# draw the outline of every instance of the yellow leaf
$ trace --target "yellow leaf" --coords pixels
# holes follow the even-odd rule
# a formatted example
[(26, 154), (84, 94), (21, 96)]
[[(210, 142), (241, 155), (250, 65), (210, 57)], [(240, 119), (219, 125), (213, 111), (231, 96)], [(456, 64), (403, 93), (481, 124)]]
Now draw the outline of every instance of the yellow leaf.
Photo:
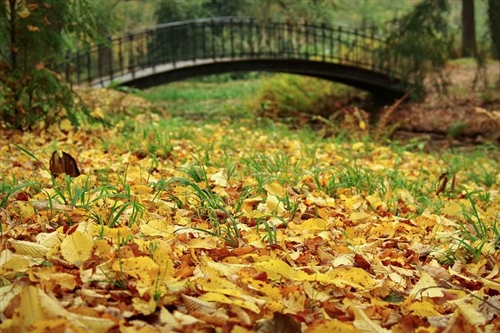
[(372, 333), (370, 332), (383, 333), (389, 333), (392, 331), (382, 327), (377, 323), (369, 318), (363, 310), (359, 307), (355, 306), (353, 310), (354, 310), (355, 319), (352, 324), (361, 332)]
[(280, 202), (278, 198), (274, 195), (268, 195), (266, 202), (267, 211), (271, 213), (277, 213), (278, 215), (283, 213), (285, 210), (283, 202)]
[(320, 193), (312, 192), (313, 193), (308, 193), (305, 203), (308, 205), (310, 205), (314, 204), (321, 207), (335, 207), (335, 199), (331, 197), (323, 197), (319, 196), (321, 195)]
[(9, 240), (9, 241), (16, 250), (16, 253), (19, 254), (26, 255), (30, 256), (34, 258), (43, 258), (49, 249), (46, 246), (39, 244), (27, 241), (19, 240), (11, 240), (13, 239)]
[(327, 320), (315, 326), (306, 332), (313, 333), (322, 333), (326, 332), (333, 333), (356, 333), (360, 331), (351, 324), (346, 322), (343, 322), (336, 319), (332, 320)]
[(457, 214), (461, 214), (463, 211), (463, 207), (457, 202), (450, 201), (446, 202), (444, 206), (441, 210), (442, 213), (451, 216), (456, 216)]
[(213, 174), (210, 178), (215, 184), (216, 185), (223, 187), (227, 187), (227, 178), (226, 173), (224, 169), (220, 169), (217, 173)]
[(209, 237), (205, 238), (193, 238), (193, 239), (189, 241), (188, 246), (193, 249), (216, 249), (220, 243), (219, 239), (212, 237)]
[(204, 261), (206, 266), (217, 271), (220, 275), (225, 276), (230, 276), (238, 272), (242, 269), (246, 267), (249, 267), (249, 265), (239, 264), (227, 264), (215, 262), (211, 261), (206, 258), (203, 258), (203, 262)]
[(240, 326), (236, 325), (231, 329), (231, 333), (250, 333), (255, 331), (251, 330), (250, 330)]
[[(156, 304), (153, 297), (150, 298), (149, 301), (139, 297), (135, 297), (133, 298), (132, 299), (132, 305), (134, 309), (135, 310), (141, 314), (145, 315), (149, 315), (153, 313), (156, 307)], [(153, 304), (150, 304), (152, 300)]]
[(256, 269), (261, 270), (267, 273), (269, 279), (274, 280), (279, 280), (283, 278), (283, 277), (294, 280), (310, 280), (314, 278), (303, 271), (297, 271), (281, 260), (273, 259), (267, 261), (255, 263), (254, 266)]
[(17, 201), (7, 207), (10, 209), (8, 210), (13, 212), (14, 214), (19, 215), (24, 219), (29, 219), (35, 216), (35, 210), (33, 205), (31, 202), (21, 201)]
[(439, 316), (441, 315), (436, 309), (435, 311), (434, 305), (430, 302), (426, 300), (418, 302), (415, 302), (415, 301), (410, 304), (409, 305), (406, 309), (415, 315), (421, 317), (426, 318), (424, 317)]
[(45, 316), (43, 312), (39, 297), (39, 292), (37, 288), (33, 286), (26, 286), (23, 290), (19, 295), (20, 296), (19, 305), (13, 319), (17, 322), (17, 320), (24, 329), (20, 329), (20, 332), (27, 332), (29, 326), (41, 320), (45, 319)]
[(64, 318), (74, 326), (82, 330), (95, 333), (103, 333), (108, 332), (111, 327), (115, 325), (115, 324), (112, 320), (103, 318), (93, 317), (76, 314), (66, 310), (60, 303), (59, 301), (54, 298), (49, 296), (42, 290), (38, 288), (38, 297), (44, 313), (46, 314), (46, 318)]
[(62, 131), (66, 131), (68, 132), (73, 130), (73, 127), (70, 120), (66, 118), (60, 122), (59, 127)]
[(283, 298), (282, 302), (284, 306), (287, 310), (288, 311), (292, 313), (297, 313), (304, 310), (305, 305), (306, 301), (306, 295), (302, 292), (297, 290), (292, 292), (284, 298)]
[(465, 299), (460, 299), (456, 301), (453, 302), (456, 304), (459, 311), (466, 318), (469, 323), (477, 327), (486, 324), (486, 319), (484, 315), (480, 312), (469, 302)]
[(55, 231), (51, 233), (41, 233), (36, 236), (36, 240), (39, 244), (44, 246), (48, 248), (53, 248), (60, 245), (61, 244), (61, 240), (60, 235), (57, 231)]
[(0, 287), (0, 313), (4, 313), (5, 310), (8, 306), (11, 300), (22, 292), (24, 289), (22, 286), (18, 285), (8, 285)]
[(367, 126), (365, 121), (361, 120), (360, 122), (359, 120), (359, 128), (362, 130), (366, 130), (366, 128)]
[(89, 258), (91, 254), (93, 247), (93, 240), (88, 234), (78, 230), (73, 233), (74, 234), (69, 235), (62, 241), (61, 246), (61, 254), (63, 255), (64, 259), (78, 266), (81, 266), (83, 262)]
[(349, 217), (350, 220), (361, 223), (368, 222), (372, 215), (368, 214), (364, 212), (352, 212)]
[(105, 117), (102, 109), (98, 107), (91, 112), (90, 111), (90, 116), (97, 119), (104, 119)]
[(33, 333), (59, 332), (67, 331), (76, 332), (82, 332), (82, 330), (75, 330), (75, 327), (66, 319), (63, 318), (59, 319), (51, 319), (38, 321), (30, 326), (30, 332)]
[(327, 222), (323, 219), (319, 218), (312, 218), (307, 220), (306, 220), (299, 225), (297, 227), (303, 230), (318, 231), (328, 230), (328, 226)]
[(365, 150), (365, 143), (363, 142), (357, 142), (351, 145), (351, 149), (355, 151), (360, 151)]
[(28, 11), (21, 11), (23, 12), (18, 12), (17, 14), (19, 18), (24, 19), (25, 19), (31, 15), (32, 14)]
[(280, 289), (272, 285), (260, 280), (256, 280), (251, 278), (242, 278), (242, 283), (243, 283), (249, 287), (250, 289), (257, 290), (261, 293), (272, 299), (278, 299), (281, 297), (281, 293)]
[(139, 195), (149, 194), (152, 193), (152, 188), (146, 185), (134, 185), (130, 186), (132, 193)]
[(76, 286), (76, 276), (72, 274), (66, 273), (51, 273), (50, 277), (55, 283), (69, 290), (73, 290)]
[(158, 270), (158, 266), (152, 258), (146, 257), (134, 257), (132, 258), (128, 258), (122, 259), (118, 262), (117, 260), (113, 265), (113, 270), (118, 271), (122, 271), (128, 275), (133, 277), (137, 279), (138, 284), (142, 286), (153, 286), (155, 280), (157, 276)]
[(269, 194), (280, 197), (284, 197), (286, 193), (286, 189), (280, 184), (277, 182), (272, 182), (274, 183), (266, 184), (264, 187)]
[(366, 198), (367, 200), (373, 208), (377, 209), (379, 208), (383, 209), (387, 209), (387, 204), (381, 200), (381, 199), (378, 193), (375, 193), (371, 195), (367, 195)]
[(339, 287), (345, 287), (346, 285), (354, 287), (360, 290), (368, 289), (372, 288), (376, 286), (376, 282), (367, 272), (360, 268), (356, 267), (338, 267), (325, 274), (329, 280)]
[(174, 274), (175, 272), (174, 267), (174, 263), (168, 254), (171, 249), (167, 242), (159, 242), (156, 246), (156, 251), (153, 252), (152, 258), (158, 266), (159, 272), (157, 279), (161, 282), (165, 282), (170, 280), (174, 278)]
[(411, 289), (410, 294), (415, 298), (429, 297), (431, 298), (435, 297), (439, 298), (443, 297), (443, 293), (434, 280), (431, 275), (424, 271), (422, 271), (421, 274), (420, 279), (416, 285)]
[(27, 29), (31, 32), (38, 32), (39, 30), (39, 28), (35, 26), (29, 25), (27, 25)]
[(217, 302), (227, 304), (232, 304), (237, 305), (244, 308), (252, 311), (256, 313), (260, 313), (260, 311), (259, 307), (255, 304), (250, 303), (250, 302), (239, 299), (232, 299), (220, 293), (212, 292), (208, 292), (199, 297), (202, 300), (210, 302)]
[(197, 287), (204, 291), (217, 291), (217, 292), (235, 296), (239, 296), (245, 293), (244, 291), (233, 283), (225, 279), (220, 278), (216, 277), (211, 277), (208, 279), (200, 279), (196, 281)]

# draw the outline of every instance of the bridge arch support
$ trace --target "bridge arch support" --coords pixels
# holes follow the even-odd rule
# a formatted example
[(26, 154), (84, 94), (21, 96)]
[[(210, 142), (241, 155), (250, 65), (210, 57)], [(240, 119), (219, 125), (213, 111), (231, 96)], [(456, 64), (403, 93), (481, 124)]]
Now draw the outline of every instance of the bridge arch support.
[[(161, 66), (146, 69), (124, 75), (114, 79), (121, 84), (140, 89), (144, 89), (190, 78), (225, 73), (243, 71), (259, 71), (288, 73), (315, 77), (348, 85), (372, 93), (375, 97), (383, 99), (397, 99), (406, 93), (399, 80), (392, 78), (387, 75), (352, 66), (317, 61), (290, 59), (220, 59), (216, 61), (201, 61), (195, 62), (189, 61), (177, 63), (175, 67), (171, 65)], [(107, 85), (111, 82), (102, 81), (95, 84), (103, 86)]]

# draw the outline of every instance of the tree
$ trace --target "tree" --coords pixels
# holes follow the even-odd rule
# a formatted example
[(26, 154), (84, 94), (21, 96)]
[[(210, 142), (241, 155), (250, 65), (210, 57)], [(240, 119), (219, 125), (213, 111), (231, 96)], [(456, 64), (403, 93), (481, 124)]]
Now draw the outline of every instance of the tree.
[(493, 56), (500, 61), (500, 1), (496, 0), (488, 0), (488, 19), (490, 34), (491, 35)]
[(474, 11), (474, 0), (462, 0), (462, 9), (461, 13), (462, 21), (462, 51), (461, 53), (462, 57), (475, 57), (477, 53), (476, 44), (475, 28)]
[(387, 45), (382, 53), (386, 62), (391, 66), (396, 66), (405, 81), (411, 82), (414, 89), (414, 96), (420, 98), (424, 96), (425, 92), (424, 80), (431, 75), (435, 87), (445, 90), (448, 82), (442, 71), (450, 55), (452, 41), (450, 37), (447, 16), (449, 9), (448, 0), (424, 0), (413, 8), (413, 10), (400, 18), (387, 25), (388, 31)]
[(6, 0), (0, 8), (0, 120), (12, 127), (21, 129), (28, 128), (43, 120), (48, 125), (60, 116), (61, 112), (66, 111), (68, 118), (77, 125), (77, 119), (73, 110), (73, 97), (69, 86), (64, 83), (58, 71), (63, 67), (67, 36), (72, 36), (82, 44), (88, 43), (98, 39), (99, 33), (96, 29), (98, 20), (88, 0)]

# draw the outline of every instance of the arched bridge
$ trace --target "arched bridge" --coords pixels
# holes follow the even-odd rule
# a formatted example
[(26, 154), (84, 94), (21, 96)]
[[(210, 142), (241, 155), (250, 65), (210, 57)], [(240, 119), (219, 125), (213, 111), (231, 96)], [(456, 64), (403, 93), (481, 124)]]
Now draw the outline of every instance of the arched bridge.
[(293, 73), (317, 77), (346, 84), (368, 91), (381, 98), (397, 98), (405, 93), (405, 84), (398, 78), (397, 61), (387, 55), (385, 40), (368, 31), (352, 30), (342, 27), (333, 27), (325, 24), (315, 25), (302, 22), (262, 22), (249, 18), (211, 18), (163, 24), (144, 31), (110, 39), (109, 43), (92, 47), (88, 50), (70, 54), (66, 68), (66, 79), (72, 83), (88, 83), (94, 86), (106, 86), (114, 81), (120, 84), (140, 88), (146, 88), (191, 77), (238, 71), (265, 71)]

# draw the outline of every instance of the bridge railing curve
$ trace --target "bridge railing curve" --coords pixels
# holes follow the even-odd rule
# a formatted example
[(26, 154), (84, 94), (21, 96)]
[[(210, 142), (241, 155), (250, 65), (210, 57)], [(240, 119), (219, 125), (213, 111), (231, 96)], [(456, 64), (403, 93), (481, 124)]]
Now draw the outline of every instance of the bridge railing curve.
[(371, 31), (363, 31), (339, 26), (335, 27), (324, 24), (310, 24), (306, 22), (262, 22), (249, 18), (230, 18), (203, 19), (163, 24), (147, 30), (110, 39), (108, 43), (94, 46), (87, 50), (69, 54), (65, 72), (67, 80), (72, 83), (104, 84), (125, 74), (133, 75), (141, 69), (150, 68), (153, 73), (163, 65), (168, 64), (175, 68), (177, 64), (188, 61), (194, 64), (208, 60), (212, 61), (250, 59), (302, 59), (314, 61), (329, 62), (362, 68), (388, 75), (396, 76), (397, 60), (388, 56), (384, 50), (385, 40)]

